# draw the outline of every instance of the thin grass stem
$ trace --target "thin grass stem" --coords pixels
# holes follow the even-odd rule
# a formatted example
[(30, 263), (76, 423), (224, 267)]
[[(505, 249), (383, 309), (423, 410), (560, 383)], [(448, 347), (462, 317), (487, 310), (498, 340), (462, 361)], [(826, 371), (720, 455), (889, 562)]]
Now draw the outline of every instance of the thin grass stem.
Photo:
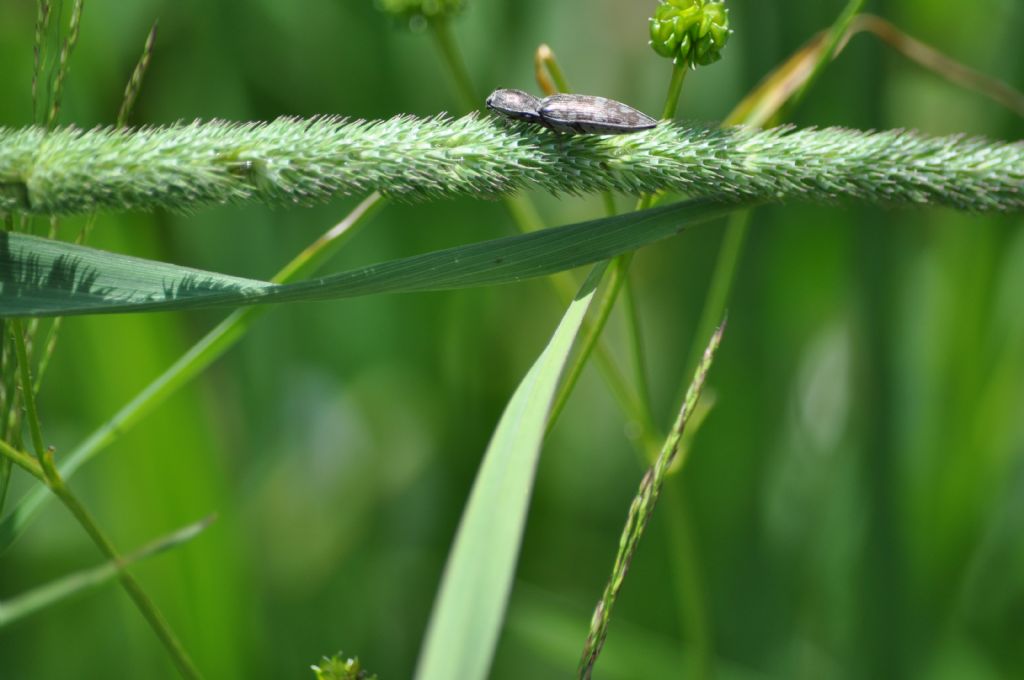
[(644, 417), (642, 422), (653, 426), (654, 420), (651, 401), (646, 353), (638, 300), (633, 278), (626, 269), (626, 274), (623, 278), (623, 308), (628, 336), (628, 343), (631, 359), (633, 381)]
[(865, 0), (849, 0), (843, 11), (830, 29), (824, 48), (811, 73), (798, 89), (783, 104), (779, 114), (780, 118), (784, 120), (790, 117), (790, 113), (799, 105), (811, 87), (831, 61), (847, 33), (852, 23), (862, 8)]
[[(624, 282), (623, 271), (613, 263), (612, 269), (605, 284), (606, 290), (600, 295), (592, 321), (584, 327), (582, 337), (578, 342), (578, 348), (567, 369), (554, 401), (548, 421), (548, 432), (553, 429), (580, 377), (589, 358), (600, 345), (601, 334), (614, 306), (615, 296), (607, 291), (621, 288)], [(641, 451), (645, 452), (658, 443), (653, 438), (654, 429), (653, 423), (644, 421), (648, 414), (639, 398), (629, 387), (617, 368), (602, 365), (602, 370), (612, 392), (630, 420), (639, 427)], [(599, 365), (612, 360), (610, 355), (602, 355), (599, 351), (598, 356)], [(602, 263), (594, 266), (607, 266)]]
[(40, 481), (45, 483), (46, 479), (41, 465), (38, 460), (28, 453), (19, 450), (4, 440), (0, 438), (0, 453), (7, 463), (17, 465), (34, 476)]
[(479, 106), (479, 100), (467, 68), (452, 34), (449, 20), (447, 16), (441, 16), (429, 19), (429, 23), (432, 36), (446, 66), (456, 85), (456, 91), (466, 111), (476, 110)]
[[(699, 319), (691, 344), (691, 351), (684, 366), (684, 375), (691, 373), (700, 359), (704, 339), (709, 337), (714, 331), (716, 320), (722, 319), (737, 273), (752, 215), (751, 210), (736, 211), (729, 216), (707, 294), (702, 305)], [(678, 403), (685, 395), (680, 393), (676, 402)]]
[(21, 319), (10, 319), (10, 329), (20, 376), (20, 382), (21, 394), (35, 455), (47, 477), (51, 477), (54, 471), (52, 467), (48, 462), (37, 409), (31, 374), (31, 365), (29, 361), (24, 324)]
[[(64, 599), (101, 585), (118, 576), (119, 564), (108, 561), (98, 566), (71, 574), (27, 591), (0, 603), (0, 628), (8, 626), (23, 618), (46, 608)], [(210, 516), (154, 541), (123, 557), (122, 565), (127, 566), (179, 546), (193, 539), (212, 523), (214, 516)]]
[[(99, 528), (91, 515), (70, 490), (54, 464), (52, 452), (45, 448), (33, 387), (34, 386), (26, 345), (24, 326), (20, 319), (11, 319), (11, 328), (19, 367), (22, 398), (37, 460), (46, 486), (69, 510), (100, 550), (111, 560), (120, 565), (121, 559), (112, 543)], [(122, 566), (119, 570), (119, 578), (124, 588), (166, 648), (184, 678), (199, 678), (200, 674), (154, 604), (135, 579)], [(18, 460), (5, 444), (4, 449), (6, 457), (14, 463)]]
[(673, 62), (673, 69), (666, 98), (661, 117), (664, 120), (672, 120), (675, 116), (678, 108), (678, 104), (684, 82), (686, 77), (689, 72), (689, 68), (686, 63), (682, 63), (678, 60)]
[(118, 578), (131, 599), (167, 650), (182, 677), (196, 680), (202, 676), (156, 606), (133, 576), (127, 571), (122, 559), (112, 543), (100, 529), (88, 511), (70, 491), (62, 478), (58, 475), (48, 481), (48, 486), (70, 511), (104, 555), (118, 566)]

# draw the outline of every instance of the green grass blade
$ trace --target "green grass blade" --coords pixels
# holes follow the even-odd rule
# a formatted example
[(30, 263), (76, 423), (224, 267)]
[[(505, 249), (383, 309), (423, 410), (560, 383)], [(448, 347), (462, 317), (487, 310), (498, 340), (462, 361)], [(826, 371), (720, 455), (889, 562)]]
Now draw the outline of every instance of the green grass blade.
[(633, 250), (682, 231), (684, 226), (722, 216), (748, 204), (718, 202), (702, 198), (640, 212), (595, 220), (423, 254), (291, 284), (276, 284), (162, 263), (23, 234), (0, 232), (0, 316), (12, 317), (178, 310), (220, 306), (234, 307), (274, 302), (316, 300), (386, 293), (450, 289), (515, 282), (590, 264)]
[[(23, 618), (73, 596), (98, 587), (116, 578), (119, 572), (119, 566), (113, 562), (108, 562), (98, 566), (71, 574), (0, 603), (0, 629)], [(123, 567), (171, 549), (191, 540), (208, 527), (214, 518), (208, 517), (157, 540), (123, 558)]]
[(566, 312), (549, 343), (510, 399), (486, 452), (464, 512), (444, 573), (416, 673), (417, 680), (473, 680), (487, 676), (496, 645), (510, 592), (540, 450), (557, 384), (606, 264), (595, 267)]
[[(249, 307), (234, 311), (120, 409), (105, 423), (95, 430), (62, 459), (58, 468), (61, 476), (67, 480), (83, 465), (93, 458), (176, 391), (204, 370), (244, 336), (251, 325), (267, 311), (270, 307)], [(274, 276), (273, 282), (283, 283), (309, 276), (318, 269), (359, 231), (373, 213), (384, 204), (381, 194), (373, 193), (361, 202), (356, 208), (307, 247)], [(24, 530), (41, 507), (55, 498), (46, 487), (37, 486), (22, 497), (11, 512), (0, 523), (0, 553), (8, 548)]]

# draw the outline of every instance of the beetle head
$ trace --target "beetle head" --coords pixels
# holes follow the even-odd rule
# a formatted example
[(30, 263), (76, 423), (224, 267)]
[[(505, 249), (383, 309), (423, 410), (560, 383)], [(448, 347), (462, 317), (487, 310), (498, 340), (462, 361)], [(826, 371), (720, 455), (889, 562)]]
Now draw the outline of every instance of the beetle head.
[(531, 122), (540, 122), (539, 112), (540, 100), (532, 95), (523, 91), (515, 89), (497, 89), (486, 99), (486, 107), (510, 118)]

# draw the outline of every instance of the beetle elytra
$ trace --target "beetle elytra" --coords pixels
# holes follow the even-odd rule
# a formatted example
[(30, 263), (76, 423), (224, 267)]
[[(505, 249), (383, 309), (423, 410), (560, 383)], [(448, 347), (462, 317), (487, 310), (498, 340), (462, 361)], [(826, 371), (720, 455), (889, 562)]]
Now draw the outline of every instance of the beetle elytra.
[(541, 120), (552, 129), (558, 132), (570, 132), (596, 134), (625, 134), (650, 129), (657, 125), (657, 121), (636, 109), (617, 101), (598, 96), (565, 94), (548, 96), (542, 101), (539, 111)]
[(607, 98), (589, 95), (557, 94), (540, 99), (520, 90), (508, 89), (497, 89), (486, 100), (487, 107), (509, 118), (542, 125), (556, 132), (592, 134), (626, 134), (654, 128), (658, 123), (655, 119), (623, 103)]

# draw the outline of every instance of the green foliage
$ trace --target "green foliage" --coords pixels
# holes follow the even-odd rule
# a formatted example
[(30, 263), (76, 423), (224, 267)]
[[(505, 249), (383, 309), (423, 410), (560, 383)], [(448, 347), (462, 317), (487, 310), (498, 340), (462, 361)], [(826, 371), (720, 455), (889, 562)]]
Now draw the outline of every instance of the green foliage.
[(377, 0), (377, 4), (380, 9), (392, 15), (403, 17), (420, 17), (431, 19), (452, 15), (462, 10), (466, 0)]
[(722, 2), (703, 0), (662, 0), (649, 22), (651, 46), (659, 55), (673, 59), (675, 63), (692, 66), (711, 64), (721, 58), (721, 51), (725, 46), (732, 32), (729, 26), (728, 10)]
[(324, 657), (319, 664), (311, 667), (317, 680), (377, 680), (377, 676), (362, 668), (358, 658), (345, 658), (341, 651), (331, 657)]
[(487, 677), (500, 633), (514, 577), (541, 450), (558, 383), (607, 264), (595, 266), (566, 311), (548, 343), (513, 393), (496, 427), (475, 480), (450, 553), (417, 668), (416, 680), (482, 680)]
[(932, 137), (908, 131), (865, 132), (842, 129), (715, 129), (666, 123), (640, 134), (560, 136), (536, 126), (468, 115), (460, 119), (400, 117), (371, 122), (322, 117), (305, 120), (282, 118), (269, 123), (232, 124), (218, 121), (125, 131), (110, 129), (44, 131), (38, 128), (0, 129), (0, 212), (68, 214), (97, 210), (191, 209), (205, 204), (257, 200), (275, 204), (306, 204), (345, 194), (375, 191), (411, 201), (465, 194), (490, 197), (529, 187), (570, 194), (613, 190), (636, 194), (666, 190), (728, 199), (834, 201), (843, 197), (878, 203), (935, 203), (973, 211), (1015, 211), (1024, 206), (1024, 143), (1007, 143), (962, 136)]
[(555, 273), (605, 259), (681, 232), (686, 227), (720, 217), (738, 208), (732, 204), (696, 199), (654, 209), (456, 247), (367, 266), (315, 279), (283, 284), (248, 279), (138, 258), (25, 234), (0, 232), (0, 277), (5, 295), (0, 300), (0, 317), (44, 316), (187, 309), (344, 298), (386, 293), (449, 289), (514, 282)]
[[(1024, 666), (1016, 624), (1022, 601), (1020, 421), (1024, 335), (1019, 303), (1024, 257), (1018, 218), (926, 210), (822, 209), (792, 206), (756, 211), (728, 302), (733, 323), (711, 385), (722, 398), (695, 444), (700, 463), (671, 481), (693, 512), (662, 512), (640, 549), (597, 672), (603, 680), (678, 677), (696, 655), (707, 661), (694, 678), (928, 676), (1019, 677)], [(410, 677), (442, 559), (488, 430), (553, 319), (543, 286), (528, 284), (509, 289), (276, 308), (236, 352), (223, 356), (209, 384), (179, 392), (210, 360), (123, 400), (171, 364), (214, 313), (156, 314), (70, 320), (40, 405), (43, 434), (63, 469), (83, 451), (111, 451), (83, 488), (104, 524), (128, 546), (179, 524), (176, 514), (223, 509), (229, 522), (217, 536), (138, 570), (210, 678), (289, 678), (339, 639), (349, 640), (386, 677)], [(150, 122), (221, 116), (268, 121), (284, 111), (338, 111), (366, 115), (453, 110), (426, 41), (386, 38), (367, 3), (245, 3), (227, 0), (223, 10), (173, 27), (174, 41), (158, 43), (137, 119)], [(626, 456), (636, 424), (612, 412), (601, 389), (583, 382), (549, 440), (493, 678), (568, 677), (579, 655), (587, 616), (613, 556), (622, 513), (643, 469)], [(539, 35), (559, 49), (574, 80), (639, 103), (654, 101), (661, 87), (635, 52), (646, 12), (621, 25), (631, 3), (585, 21), (536, 2), (480, 4), (463, 17), (465, 63), (480, 86), (520, 84)], [(262, 278), (346, 204), (304, 210), (212, 209), (152, 202), (192, 214), (102, 214), (93, 236), (99, 247)], [(166, 663), (136, 613), (97, 596), (5, 629), (0, 649), (4, 677), (167, 676)], [(884, 68), (851, 52), (828, 99), (803, 101), (802, 120), (880, 129), (900, 127), (1019, 140), (1019, 124), (920, 69)], [(689, 342), (721, 234), (701, 228), (639, 254), (633, 271), (650, 357), (655, 416), (666, 415)], [(60, 117), (86, 128), (114, 118), (111, 83), (128, 76), (148, 19), (105, 0), (91, 3)], [(820, 25), (819, 5), (731, 1), (734, 19), (762, 19), (755, 37), (738, 33), (726, 88), (696, 81), (684, 115), (714, 119)], [(340, 264), (389, 258), (497, 235), (509, 225), (494, 203), (463, 201), (415, 208), (390, 204)], [(990, 26), (1020, 23), (1015, 3), (983, 0), (971, 8), (985, 21), (964, 23), (962, 2), (895, 0), (885, 8), (911, 31), (959, 38), (939, 46), (1001, 78), (1020, 82), (1013, 30), (994, 35)], [(70, 547), (57, 511), (4, 557), (4, 599), (91, 561)], [(5, 42), (11, 94), (0, 104), (4, 125), (24, 125), (31, 40), (14, 29)], [(593, 218), (596, 201), (540, 199), (540, 214), (553, 224)], [(15, 527), (46, 490), (16, 469), (11, 498), (29, 493), (3, 521)], [(27, 174), (0, 188), (19, 210), (32, 208)], [(830, 167), (801, 181), (828, 187), (847, 147), (839, 147)], [(8, 217), (8, 227), (44, 232), (56, 222)], [(59, 41), (45, 55), (42, 81), (58, 72)], [(1020, 182), (996, 152), (991, 173), (1006, 183)], [(223, 200), (293, 201), (255, 191)], [(690, 535), (689, 560), (665, 555)], [(153, 394), (181, 394), (153, 414)], [(50, 180), (72, 165), (38, 166)], [(916, 158), (906, 157), (897, 168), (913, 177)], [(58, 233), (70, 239), (79, 223), (68, 219)], [(67, 446), (100, 421), (97, 435)], [(38, 333), (30, 361), (45, 351)], [(703, 624), (686, 613), (704, 607)], [(425, 151), (410, 145), (409, 163)], [(903, 178), (875, 176), (883, 186)]]

